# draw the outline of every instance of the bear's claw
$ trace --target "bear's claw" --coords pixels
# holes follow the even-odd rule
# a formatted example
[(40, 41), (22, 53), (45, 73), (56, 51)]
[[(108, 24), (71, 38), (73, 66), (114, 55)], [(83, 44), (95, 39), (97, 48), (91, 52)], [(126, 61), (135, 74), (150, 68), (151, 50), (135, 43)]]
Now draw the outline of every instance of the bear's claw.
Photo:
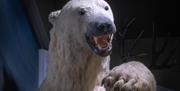
[(138, 79), (131, 78), (127, 79), (123, 79), (128, 77), (119, 77), (119, 79), (116, 78), (111, 76), (108, 76), (104, 78), (103, 81), (102, 86), (103, 84), (106, 89), (106, 91), (139, 91), (137, 90), (142, 88), (140, 87), (142, 87), (140, 83), (138, 83)]

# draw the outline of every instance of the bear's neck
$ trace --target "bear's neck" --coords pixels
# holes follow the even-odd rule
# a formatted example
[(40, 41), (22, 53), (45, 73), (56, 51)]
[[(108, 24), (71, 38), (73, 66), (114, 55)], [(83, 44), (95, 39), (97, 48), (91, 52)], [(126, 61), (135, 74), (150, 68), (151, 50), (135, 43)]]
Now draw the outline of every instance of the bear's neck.
[(49, 84), (52, 85), (52, 91), (93, 91), (94, 86), (100, 84), (103, 77), (108, 73), (109, 69), (109, 56), (103, 58), (96, 55), (89, 50), (82, 48), (79, 46), (63, 43), (63, 46), (62, 44), (57, 46), (51, 45), (53, 44), (50, 45), (49, 54), (50, 59), (49, 60), (49, 64), (48, 71), (47, 80), (49, 80)]

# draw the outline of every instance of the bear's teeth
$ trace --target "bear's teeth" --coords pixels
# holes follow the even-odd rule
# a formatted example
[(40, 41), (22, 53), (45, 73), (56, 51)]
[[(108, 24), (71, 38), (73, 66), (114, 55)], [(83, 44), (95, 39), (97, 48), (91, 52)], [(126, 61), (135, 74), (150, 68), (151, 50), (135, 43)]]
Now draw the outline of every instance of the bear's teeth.
[(98, 37), (93, 37), (96, 45), (97, 43), (98, 45), (97, 38)]
[(96, 36), (98, 37), (93, 37), (94, 42), (96, 46), (96, 48), (97, 46), (99, 50), (104, 50), (108, 48), (111, 44), (113, 38), (113, 34), (107, 34), (109, 35)]
[(97, 44), (98, 49), (102, 50), (103, 48), (104, 50), (107, 49), (110, 44), (108, 43), (103, 45)]
[(109, 34), (108, 37), (111, 38), (112, 34)]
[(113, 39), (113, 34), (111, 34), (110, 41), (111, 44)]
[(101, 50), (102, 49), (100, 45), (98, 43), (97, 45), (98, 49)]

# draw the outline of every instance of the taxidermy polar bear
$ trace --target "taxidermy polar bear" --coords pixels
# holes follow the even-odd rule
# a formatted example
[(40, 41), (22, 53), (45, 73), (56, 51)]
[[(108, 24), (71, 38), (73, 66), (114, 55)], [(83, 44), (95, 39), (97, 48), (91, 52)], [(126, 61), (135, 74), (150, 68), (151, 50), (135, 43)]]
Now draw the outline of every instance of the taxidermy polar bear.
[(48, 20), (52, 23), (53, 27), (50, 33), (49, 57), (48, 70), (47, 77), (40, 88), (40, 91), (155, 91), (156, 86), (155, 80), (151, 72), (141, 63), (133, 61), (131, 62), (125, 63), (121, 65), (114, 68), (110, 71), (109, 67), (110, 55), (112, 48), (112, 44), (113, 34), (117, 31), (115, 26), (112, 12), (110, 6), (103, 0), (71, 0), (63, 7), (61, 11), (59, 10), (51, 13)]

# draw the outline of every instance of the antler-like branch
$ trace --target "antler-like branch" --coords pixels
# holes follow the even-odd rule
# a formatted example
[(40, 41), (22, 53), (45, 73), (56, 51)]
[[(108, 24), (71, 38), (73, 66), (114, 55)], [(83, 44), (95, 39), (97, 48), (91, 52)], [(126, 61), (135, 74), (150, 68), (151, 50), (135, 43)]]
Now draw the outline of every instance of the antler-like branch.
[(136, 17), (135, 17), (131, 19), (126, 25), (123, 30), (123, 33), (119, 33), (119, 36), (121, 36), (121, 54), (122, 54), (121, 58), (123, 59), (124, 56), (125, 58), (125, 39), (128, 29), (133, 22), (135, 21)]
[(142, 36), (142, 35), (144, 32), (144, 30), (142, 30), (139, 34), (135, 40), (133, 44), (129, 50), (127, 56), (131, 56), (131, 54), (137, 44)]

